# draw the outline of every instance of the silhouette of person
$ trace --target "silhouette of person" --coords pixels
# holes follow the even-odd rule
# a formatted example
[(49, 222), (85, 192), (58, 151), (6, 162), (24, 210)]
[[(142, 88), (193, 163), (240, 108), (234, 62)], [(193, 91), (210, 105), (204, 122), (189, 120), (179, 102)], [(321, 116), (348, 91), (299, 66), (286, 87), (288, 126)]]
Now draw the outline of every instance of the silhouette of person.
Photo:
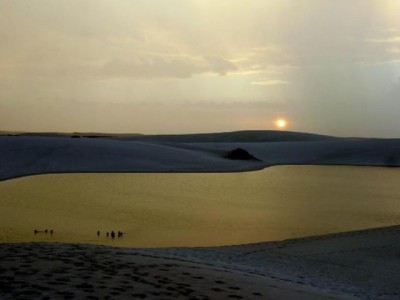
[(114, 231), (111, 231), (111, 238), (114, 239), (115, 238), (115, 234)]
[(50, 233), (51, 236), (53, 234), (53, 230), (51, 228)]
[(106, 236), (109, 237), (109, 232), (106, 232)]
[(34, 229), (34, 234), (36, 235), (38, 232), (38, 230)]
[(97, 231), (97, 235), (99, 238), (100, 235), (100, 231)]

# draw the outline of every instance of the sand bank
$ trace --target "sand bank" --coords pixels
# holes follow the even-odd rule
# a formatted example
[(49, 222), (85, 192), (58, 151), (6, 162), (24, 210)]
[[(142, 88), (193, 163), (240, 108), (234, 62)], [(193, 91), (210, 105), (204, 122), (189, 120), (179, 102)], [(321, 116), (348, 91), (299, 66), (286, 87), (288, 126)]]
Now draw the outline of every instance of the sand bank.
[(97, 297), (115, 299), (121, 298), (156, 299), (398, 299), (400, 295), (400, 261), (398, 252), (400, 247), (400, 226), (284, 241), (225, 247), (203, 248), (131, 249), (89, 245), (33, 243), (0, 244), (0, 253), (2, 260), (0, 267), (0, 295), (2, 299), (29, 299), (42, 297), (59, 298), (93, 298)]

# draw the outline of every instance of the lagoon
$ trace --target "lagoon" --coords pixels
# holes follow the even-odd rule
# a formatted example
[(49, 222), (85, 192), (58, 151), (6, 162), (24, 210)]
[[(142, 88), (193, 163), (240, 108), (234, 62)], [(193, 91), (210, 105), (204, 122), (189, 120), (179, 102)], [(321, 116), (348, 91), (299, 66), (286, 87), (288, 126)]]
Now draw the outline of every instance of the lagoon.
[[(400, 224), (400, 169), (376, 167), (322, 166), (276, 166), (259, 171), (235, 173), (197, 173), (59, 174), (31, 176), (0, 182), (0, 242), (45, 241), (76, 243), (109, 244), (124, 247), (216, 246), (262, 242)], [(113, 240), (106, 238), (105, 232), (112, 230), (126, 232), (123, 238)], [(33, 234), (34, 229), (41, 229), (54, 229), (54, 235)], [(101, 237), (96, 236), (97, 229), (101, 231)]]

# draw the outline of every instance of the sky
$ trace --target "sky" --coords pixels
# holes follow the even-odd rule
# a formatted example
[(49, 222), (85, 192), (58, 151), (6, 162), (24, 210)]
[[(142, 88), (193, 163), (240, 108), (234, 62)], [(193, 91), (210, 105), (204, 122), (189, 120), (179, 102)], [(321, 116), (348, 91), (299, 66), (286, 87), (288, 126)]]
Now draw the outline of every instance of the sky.
[(275, 121), (281, 117), (287, 121), (286, 130), (345, 136), (384, 137), (400, 137), (400, 0), (232, 0), (226, 1), (204, 0), (34, 0), (0, 0), (0, 130), (19, 131), (102, 132), (160, 134), (275, 129)]

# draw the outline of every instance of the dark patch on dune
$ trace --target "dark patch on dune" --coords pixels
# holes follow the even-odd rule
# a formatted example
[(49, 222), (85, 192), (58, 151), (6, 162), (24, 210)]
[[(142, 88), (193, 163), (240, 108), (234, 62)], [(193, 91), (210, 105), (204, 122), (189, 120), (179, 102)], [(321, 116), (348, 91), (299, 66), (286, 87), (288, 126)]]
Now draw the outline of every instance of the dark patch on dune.
[(243, 160), (262, 161), (251, 154), (246, 150), (241, 148), (237, 148), (237, 149), (232, 150), (225, 154), (224, 157), (228, 159), (235, 160)]

